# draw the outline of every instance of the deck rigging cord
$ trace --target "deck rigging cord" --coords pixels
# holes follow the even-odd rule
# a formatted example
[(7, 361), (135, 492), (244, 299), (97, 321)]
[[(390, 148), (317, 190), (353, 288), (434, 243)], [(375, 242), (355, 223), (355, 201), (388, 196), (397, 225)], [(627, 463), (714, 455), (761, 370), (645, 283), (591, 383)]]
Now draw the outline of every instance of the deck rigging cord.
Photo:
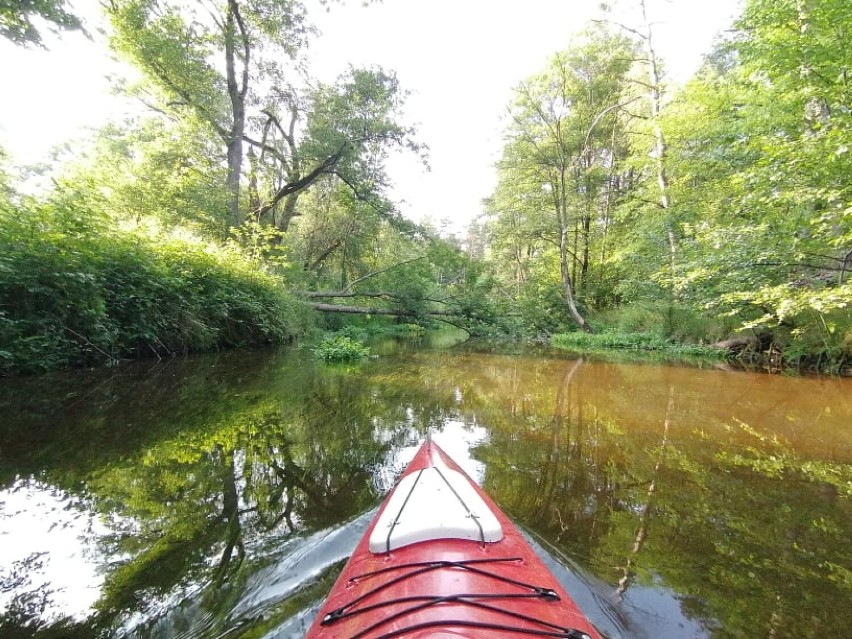
[(384, 552), (390, 553), (391, 549), (391, 539), (394, 531), (399, 522), (400, 517), (404, 511), (406, 506), (414, 491), (423, 473), (423, 469), (420, 469), (417, 474), (402, 505), (396, 515), (388, 530), (386, 541), (386, 551)]
[(483, 547), (485, 546), (485, 534), (479, 518), (466, 503), (443, 473), (438, 466), (433, 466), (434, 469), (464, 508), (479, 530), (480, 542)]
[[(320, 622), (322, 626), (330, 626), (359, 615), (386, 610), (386, 614), (366, 627), (357, 628), (347, 639), (389, 639), (413, 632), (435, 628), (467, 628), (484, 631), (566, 639), (592, 639), (588, 633), (511, 609), (511, 601), (536, 599), (553, 602), (561, 600), (556, 589), (528, 583), (488, 570), (488, 564), (523, 563), (523, 557), (510, 556), (462, 560), (435, 560), (404, 563), (362, 573), (349, 579), (350, 585), (386, 575), (387, 579), (374, 585), (346, 603), (326, 613)], [(518, 592), (472, 592), (409, 594), (382, 600), (381, 595), (386, 590), (434, 571), (442, 570), (471, 573), (485, 582), (492, 580), (516, 587)], [(419, 469), (408, 487), (402, 503), (389, 526), (383, 545), (385, 553), (390, 554), (393, 534), (400, 523), (421, 480), (425, 483), (424, 471), (433, 470), (464, 510), (465, 516), (475, 523), (477, 531), (467, 538), (486, 548), (486, 533), (480, 518), (437, 464)], [(451, 611), (472, 608), (485, 612), (487, 616), (479, 620), (460, 613), (458, 618), (430, 619), (427, 611), (448, 605)], [(426, 430), (427, 445), (431, 445), (431, 429)], [(427, 612), (426, 617), (417, 615), (422, 612)]]
[[(457, 603), (497, 613), (517, 620), (539, 625), (539, 629), (488, 622), (449, 619), (432, 621), (411, 625), (377, 637), (374, 639), (388, 639), (402, 633), (424, 628), (444, 626), (460, 626), (567, 639), (591, 639), (586, 633), (572, 628), (560, 626), (547, 621), (485, 603), (485, 600), (511, 600), (539, 598), (549, 601), (559, 600), (559, 596), (553, 589), (526, 583), (479, 568), (477, 564), (523, 561), (519, 556), (460, 561), (448, 561), (414, 562), (370, 572), (351, 578), (350, 583), (360, 581), (396, 570), (411, 569), (405, 573), (378, 586), (325, 615), (321, 623), (325, 626), (363, 613), (381, 608), (406, 604), (415, 604), (396, 612), (353, 635), (350, 639), (360, 639), (385, 624), (437, 605), (449, 603)], [(508, 593), (460, 593), (448, 595), (424, 595), (396, 598), (361, 607), (356, 606), (385, 589), (428, 572), (445, 568), (466, 570), (475, 574), (517, 586), (528, 592)]]

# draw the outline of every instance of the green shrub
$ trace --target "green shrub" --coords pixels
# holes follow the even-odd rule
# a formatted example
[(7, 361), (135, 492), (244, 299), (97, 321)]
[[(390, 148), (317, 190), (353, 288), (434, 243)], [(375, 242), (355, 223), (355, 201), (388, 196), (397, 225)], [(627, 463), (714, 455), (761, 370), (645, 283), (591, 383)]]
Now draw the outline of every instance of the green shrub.
[(37, 372), (68, 367), (115, 363), (120, 359), (286, 342), (303, 334), (312, 323), (309, 309), (288, 295), (277, 279), (261, 270), (237, 253), (192, 240), (120, 230), (98, 219), (90, 223), (81, 211), (43, 209), (35, 210), (0, 210), (0, 375)]
[(835, 374), (842, 372), (852, 364), (852, 316), (843, 308), (829, 313), (819, 314), (807, 312), (803, 313), (796, 318), (800, 326), (791, 329), (787, 326), (776, 326), (771, 331), (773, 346), (781, 352), (785, 366), (794, 369), (813, 369)]
[(370, 356), (370, 349), (363, 344), (349, 337), (342, 335), (337, 335), (323, 339), (321, 343), (313, 349), (313, 353), (320, 359), (326, 362), (336, 362), (360, 360)]

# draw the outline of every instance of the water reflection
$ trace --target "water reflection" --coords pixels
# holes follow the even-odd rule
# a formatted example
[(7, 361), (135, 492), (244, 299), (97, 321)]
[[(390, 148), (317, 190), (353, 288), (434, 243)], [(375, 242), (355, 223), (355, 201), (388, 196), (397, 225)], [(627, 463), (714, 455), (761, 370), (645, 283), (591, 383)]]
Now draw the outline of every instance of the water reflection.
[[(0, 413), (12, 417), (0, 425), (1, 532), (0, 591), (6, 594), (0, 629), (64, 629), (62, 634), (209, 637), (300, 636), (374, 508), (404, 467), (427, 430), (560, 562), (566, 586), (608, 637), (743, 637), (755, 634), (778, 637), (845, 636), (843, 605), (852, 595), (852, 556), (846, 542), (852, 532), (852, 388), (848, 380), (782, 378), (754, 374), (423, 348), (395, 351), (385, 344), (382, 358), (354, 367), (323, 367), (301, 352), (235, 354), (28, 380), (0, 380)], [(68, 556), (76, 588), (69, 589), (54, 569)]]
[(99, 558), (87, 555), (81, 541), (103, 533), (106, 529), (79, 499), (54, 487), (31, 479), (17, 481), (10, 487), (0, 491), (0, 565), (3, 569), (3, 587), (0, 591), (0, 610), (20, 610), (22, 615), (55, 620), (61, 611), (69, 611), (82, 619), (90, 614), (100, 592), (101, 579), (98, 573)]

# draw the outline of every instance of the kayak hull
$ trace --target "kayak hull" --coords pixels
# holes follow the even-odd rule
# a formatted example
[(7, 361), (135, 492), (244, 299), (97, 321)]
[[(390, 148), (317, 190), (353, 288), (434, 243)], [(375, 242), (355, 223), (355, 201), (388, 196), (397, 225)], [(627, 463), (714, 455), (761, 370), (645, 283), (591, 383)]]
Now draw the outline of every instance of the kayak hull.
[[(507, 516), (433, 441), (424, 442), (393, 491), (383, 503), (325, 601), (307, 635), (308, 639), (325, 639), (335, 637), (378, 639), (403, 636), (409, 639), (524, 636), (567, 637), (571, 639), (601, 639), (598, 633), (569, 597)], [(500, 539), (494, 529), (478, 523), (486, 518), (480, 507), (472, 506), (467, 516), (474, 524), (473, 538), (446, 538), (442, 535), (465, 537), (467, 533), (443, 522), (444, 514), (463, 502), (465, 508), (476, 499), (470, 494), (464, 493), (451, 480), (435, 502), (428, 504), (432, 489), (423, 478), (435, 470), (443, 477), (461, 476), (499, 524)], [(419, 521), (437, 521), (431, 539), (384, 542), (384, 528), (402, 527), (413, 518)], [(391, 512), (401, 504), (405, 507), (398, 513)], [(417, 501), (421, 492), (427, 501)]]

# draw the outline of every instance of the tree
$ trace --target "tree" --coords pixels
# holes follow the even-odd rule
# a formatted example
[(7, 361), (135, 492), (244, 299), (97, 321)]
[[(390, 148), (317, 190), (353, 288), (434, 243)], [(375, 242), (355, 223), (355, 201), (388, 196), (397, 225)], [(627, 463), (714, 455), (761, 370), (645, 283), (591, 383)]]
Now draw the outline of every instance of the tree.
[[(639, 222), (649, 233), (665, 238), (666, 252), (665, 269), (658, 269), (657, 279), (661, 280), (669, 295), (669, 314), (679, 295), (677, 288), (678, 225), (672, 200), (669, 171), (669, 146), (662, 124), (666, 93), (664, 62), (658, 54), (653, 22), (650, 16), (648, 0), (638, 0), (633, 8), (633, 13), (639, 26), (624, 25), (607, 18), (606, 22), (613, 24), (636, 39), (640, 46), (641, 54), (636, 57), (637, 66), (642, 72), (632, 79), (638, 94), (643, 97), (644, 107), (641, 117), (636, 119), (631, 135), (634, 153), (631, 162), (640, 176), (631, 194), (634, 201), (632, 205), (633, 213), (642, 216)], [(605, 14), (612, 10), (609, 5), (603, 3), (601, 7)]]
[[(108, 10), (115, 30), (114, 46), (138, 66), (153, 89), (156, 109), (180, 118), (195, 118), (213, 131), (224, 147), (230, 224), (237, 227), (250, 212), (257, 220), (271, 220), (284, 231), (295, 214), (298, 195), (325, 175), (337, 175), (365, 200), (373, 199), (383, 185), (382, 155), (391, 144), (420, 150), (411, 139), (412, 130), (397, 123), (402, 96), (396, 77), (382, 70), (348, 70), (333, 87), (312, 86), (303, 76), (299, 56), (311, 32), (303, 5), (296, 0), (230, 0), (214, 6), (198, 1), (186, 7), (167, 0), (112, 0)], [(245, 199), (241, 183), (248, 178), (249, 196)]]
[(67, 10), (67, 2), (63, 0), (0, 0), (0, 36), (5, 37), (16, 45), (44, 47), (41, 33), (34, 18), (46, 21), (49, 28), (54, 31), (63, 30), (83, 30), (82, 22), (78, 17)]
[(133, 62), (159, 92), (163, 109), (181, 115), (191, 114), (207, 124), (221, 139), (226, 148), (228, 207), (232, 223), (236, 225), (243, 221), (240, 206), (240, 182), (243, 166), (243, 147), (250, 101), (256, 97), (250, 91), (252, 82), (260, 80), (258, 70), (262, 68), (259, 49), (263, 46), (268, 54), (293, 60), (303, 43), (306, 29), (304, 11), (300, 3), (292, 1), (276, 2), (265, 0), (228, 0), (213, 9), (200, 2), (181, 7), (166, 0), (112, 0), (107, 9), (114, 28), (113, 46)]
[(685, 201), (679, 214), (690, 239), (684, 246), (684, 276), (696, 290), (693, 298), (717, 313), (735, 315), (749, 328), (773, 332), (781, 343), (791, 338), (810, 344), (806, 347), (842, 359), (844, 333), (849, 331), (848, 307), (852, 302), (852, 292), (847, 275), (852, 257), (852, 197), (846, 177), (851, 168), (848, 150), (852, 141), (852, 122), (846, 106), (851, 95), (845, 72), (852, 55), (846, 33), (852, 11), (847, 3), (824, 0), (773, 3), (755, 0), (747, 4), (735, 38), (728, 42), (702, 74), (673, 105), (663, 123), (670, 130), (678, 194)]
[(225, 169), (216, 159), (217, 139), (204, 124), (192, 119), (173, 121), (156, 118), (105, 126), (99, 131), (91, 145), (79, 145), (74, 148), (74, 157), (63, 165), (55, 181), (55, 192), (72, 191), (91, 210), (124, 222), (149, 224), (153, 221), (164, 227), (179, 225), (213, 238), (224, 239), (228, 226), (226, 192), (218, 186), (224, 181)]
[[(277, 115), (278, 109), (288, 104), (268, 106), (262, 113), (262, 137), (260, 141), (248, 140), (259, 152), (256, 163), (259, 181), (267, 184), (266, 197), (258, 196), (251, 213), (259, 221), (269, 221), (282, 231), (287, 231), (292, 220), (298, 215), (297, 200), (304, 191), (324, 177), (331, 176), (349, 190), (353, 198), (373, 209), (381, 216), (395, 221), (394, 208), (382, 194), (387, 182), (384, 165), (389, 148), (396, 147), (420, 153), (424, 147), (413, 140), (414, 130), (399, 123), (404, 95), (395, 74), (380, 68), (366, 69), (349, 68), (333, 85), (319, 85), (297, 100), (305, 104), (304, 112), (289, 98), (289, 120), (285, 128)], [(304, 126), (304, 135), (299, 137), (296, 131)]]
[[(500, 184), (492, 203), (502, 212), (515, 216), (521, 210), (541, 239), (555, 248), (558, 256), (559, 276), (565, 306), (574, 322), (583, 330), (591, 330), (578, 305), (577, 293), (586, 281), (590, 267), (593, 221), (601, 218), (600, 210), (608, 207), (608, 191), (612, 185), (612, 171), (623, 149), (617, 142), (623, 127), (623, 108), (635, 99), (626, 95), (626, 80), (633, 63), (633, 45), (628, 39), (600, 29), (586, 34), (583, 43), (552, 58), (546, 70), (524, 82), (516, 90), (516, 99), (509, 109), (511, 120), (500, 168)], [(517, 203), (507, 205), (512, 198)]]

